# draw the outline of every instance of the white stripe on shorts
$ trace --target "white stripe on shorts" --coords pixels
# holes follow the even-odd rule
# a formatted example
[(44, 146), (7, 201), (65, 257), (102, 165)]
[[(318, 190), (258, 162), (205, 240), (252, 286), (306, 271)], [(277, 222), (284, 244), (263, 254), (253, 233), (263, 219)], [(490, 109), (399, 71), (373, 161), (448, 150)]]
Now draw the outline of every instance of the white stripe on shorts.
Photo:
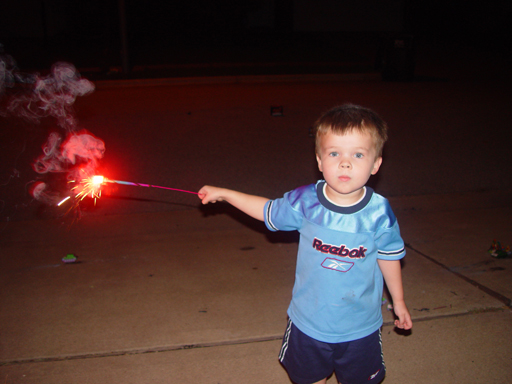
[(288, 344), (292, 326), (292, 322), (289, 318), (287, 327), (283, 338), (283, 342), (279, 355), (279, 361), (283, 363), (284, 357), (288, 348)]
[(381, 351), (382, 363), (385, 370), (386, 370), (385, 361), (384, 362), (383, 346), (382, 342), (381, 327), (379, 330), (379, 340)]

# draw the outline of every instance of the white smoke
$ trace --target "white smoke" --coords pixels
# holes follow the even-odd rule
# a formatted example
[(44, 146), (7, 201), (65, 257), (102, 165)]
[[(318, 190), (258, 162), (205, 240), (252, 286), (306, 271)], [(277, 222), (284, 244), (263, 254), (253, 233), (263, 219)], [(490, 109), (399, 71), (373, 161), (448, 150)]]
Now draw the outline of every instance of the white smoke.
[[(80, 180), (94, 175), (99, 161), (103, 156), (105, 151), (104, 142), (83, 130), (79, 131), (73, 107), (77, 97), (92, 93), (95, 88), (93, 83), (82, 77), (71, 63), (59, 62), (52, 66), (50, 74), (46, 76), (22, 74), (18, 69), (14, 60), (9, 55), (0, 55), (0, 97), (6, 97), (5, 109), (0, 110), (0, 115), (6, 116), (11, 115), (23, 118), (33, 123), (39, 123), (41, 119), (49, 117), (55, 118), (59, 127), (63, 129), (63, 135), (52, 131), (43, 147), (43, 152), (33, 164), (33, 169), (42, 176), (51, 173), (65, 173), (68, 180)], [(48, 204), (53, 204), (60, 199), (60, 193), (48, 181), (38, 180), (32, 184), (31, 193), (35, 199)], [(6, 93), (7, 88), (13, 89)]]
[(37, 181), (31, 186), (30, 193), (35, 199), (48, 205), (55, 205), (61, 200), (57, 192), (50, 189), (47, 184), (41, 181)]
[[(22, 117), (32, 122), (37, 123), (44, 117), (55, 117), (60, 127), (69, 131), (76, 129), (77, 122), (74, 114), (73, 105), (77, 97), (86, 95), (94, 91), (94, 84), (85, 79), (81, 78), (75, 67), (72, 64), (60, 62), (53, 65), (51, 71), (50, 75), (43, 77), (36, 75), (29, 78), (33, 86), (28, 92), (14, 96), (9, 100), (6, 108), (9, 113), (15, 116)], [(11, 83), (16, 77), (11, 70), (3, 69), (3, 78), (6, 85)], [(23, 78), (20, 74), (17, 78)]]
[(71, 179), (78, 177), (79, 169), (82, 174), (81, 178), (92, 176), (97, 167), (99, 160), (103, 157), (105, 150), (105, 146), (103, 141), (84, 131), (82, 132), (69, 134), (66, 140), (63, 140), (61, 136), (55, 132), (50, 134), (47, 141), (43, 147), (43, 154), (37, 159), (33, 165), (34, 170), (38, 173), (43, 174), (51, 172), (64, 172), (69, 173), (68, 178)]

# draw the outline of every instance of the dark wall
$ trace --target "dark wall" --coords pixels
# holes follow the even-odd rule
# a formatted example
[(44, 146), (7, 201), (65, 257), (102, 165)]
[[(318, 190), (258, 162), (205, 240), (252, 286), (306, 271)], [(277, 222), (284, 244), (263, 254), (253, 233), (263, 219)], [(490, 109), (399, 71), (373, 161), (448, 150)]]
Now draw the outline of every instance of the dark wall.
[(461, 41), (500, 48), (509, 42), (512, 2), (494, 0), (484, 2), (432, 0), (428, 1), (410, 0), (215, 0), (160, 1), (120, 0), (19, 0), (0, 2), (0, 43), (17, 59), (30, 63), (43, 56), (49, 56), (48, 62), (59, 60), (79, 60), (70, 52), (77, 51), (82, 55), (90, 53), (90, 60), (80, 64), (86, 66), (119, 65), (120, 36), (119, 21), (119, 1), (124, 2), (126, 13), (127, 36), (132, 54), (177, 49), (184, 46), (202, 47), (220, 47), (224, 49), (237, 49), (253, 44), (264, 48), (283, 36), (338, 32), (374, 32), (401, 31), (437, 41)]

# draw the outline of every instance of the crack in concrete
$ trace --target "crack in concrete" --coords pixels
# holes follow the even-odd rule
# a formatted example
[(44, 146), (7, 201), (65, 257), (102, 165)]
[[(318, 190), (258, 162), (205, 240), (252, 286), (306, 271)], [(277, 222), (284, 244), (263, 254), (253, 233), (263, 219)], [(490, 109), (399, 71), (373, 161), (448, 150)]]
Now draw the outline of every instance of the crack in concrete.
[[(169, 352), (192, 349), (229, 346), (282, 340), (283, 334), (269, 336), (218, 342), (187, 344), (175, 345), (159, 347), (136, 349), (131, 349), (107, 352), (89, 353), (73, 355), (54, 356), (0, 361), (0, 366), (7, 366), (36, 363), (57, 362), (75, 360), (79, 360), (137, 355)], [(482, 313), (503, 311), (504, 307), (493, 307), (491, 308), (486, 308), (460, 313), (431, 316), (427, 316), (419, 318), (414, 318), (414, 322), (420, 322), (478, 314)], [(382, 327), (391, 326), (395, 326), (393, 321), (383, 322)], [(407, 334), (409, 332), (396, 329), (396, 332), (400, 334)]]
[(460, 273), (440, 262), (433, 257), (429, 256), (408, 244), (406, 244), (406, 247), (417, 253), (432, 262), (467, 282), (494, 298), (500, 301), (507, 307), (512, 310), (512, 300), (509, 298), (495, 291)]
[(183, 350), (235, 345), (272, 341), (278, 340), (282, 339), (282, 334), (263, 337), (259, 337), (227, 341), (204, 343), (174, 345), (158, 347), (137, 349), (131, 349), (107, 352), (87, 353), (83, 354), (30, 358), (4, 361), (0, 361), (0, 366), (17, 365), (22, 364), (48, 362), (52, 362), (87, 359), (95, 358), (116, 357), (130, 355), (134, 355), (167, 352)]

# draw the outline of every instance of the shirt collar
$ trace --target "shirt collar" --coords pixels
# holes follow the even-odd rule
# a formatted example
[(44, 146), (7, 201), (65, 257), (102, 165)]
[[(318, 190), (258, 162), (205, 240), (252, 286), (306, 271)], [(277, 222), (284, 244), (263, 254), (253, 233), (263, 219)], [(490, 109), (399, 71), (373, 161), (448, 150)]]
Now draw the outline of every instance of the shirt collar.
[(344, 206), (338, 205), (334, 203), (328, 199), (324, 192), (326, 184), (325, 180), (321, 180), (317, 183), (316, 188), (317, 196), (321, 204), (326, 208), (332, 211), (343, 214), (352, 214), (357, 212), (365, 208), (368, 204), (374, 192), (372, 188), (365, 186), (365, 194), (359, 201), (352, 205), (348, 206)]

